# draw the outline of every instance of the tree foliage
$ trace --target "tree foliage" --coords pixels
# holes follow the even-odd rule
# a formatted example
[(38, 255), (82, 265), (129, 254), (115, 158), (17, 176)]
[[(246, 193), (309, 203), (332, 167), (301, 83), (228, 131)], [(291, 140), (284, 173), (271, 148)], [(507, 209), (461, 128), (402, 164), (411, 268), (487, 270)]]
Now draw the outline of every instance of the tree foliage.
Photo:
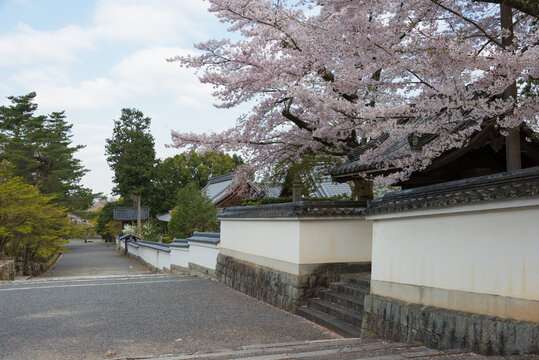
[(119, 119), (114, 121), (114, 127), (112, 137), (106, 140), (106, 151), (107, 161), (114, 174), (113, 181), (115, 185), (113, 191), (123, 197), (128, 198), (132, 195), (143, 196), (144, 198), (148, 194), (154, 174), (154, 167), (156, 163), (154, 144), (154, 139), (150, 132), (151, 119), (147, 117), (139, 110), (135, 109), (123, 108)]
[(13, 175), (16, 168), (5, 160), (0, 163), (0, 252), (10, 256), (20, 257), (37, 261), (44, 261), (59, 251), (61, 245), (65, 244), (70, 236), (77, 230), (67, 216), (67, 209), (59, 206), (53, 202), (53, 197), (42, 195), (35, 186), (24, 183), (22, 179)]
[(10, 96), (11, 106), (0, 106), (0, 160), (5, 159), (10, 161), (14, 167), (14, 174), (22, 178), (26, 183), (34, 185), (44, 194), (56, 197), (53, 201), (72, 210), (82, 210), (89, 207), (97, 195), (92, 193), (90, 189), (84, 188), (80, 183), (82, 177), (87, 171), (82, 165), (79, 159), (75, 158), (75, 153), (84, 147), (80, 145), (72, 146), (71, 124), (67, 122), (63, 112), (54, 112), (48, 115), (36, 115), (37, 105), (33, 102), (37, 94), (33, 92), (23, 96)]
[(164, 213), (169, 211), (174, 208), (176, 201), (176, 194), (178, 190), (190, 183), (194, 183), (201, 190), (207, 183), (209, 178), (233, 172), (238, 166), (242, 164), (242, 160), (236, 155), (231, 156), (226, 154), (211, 151), (203, 155), (193, 152), (189, 154), (184, 153), (171, 157), (165, 159), (157, 164), (150, 194), (148, 201), (152, 214)]
[(191, 183), (180, 189), (177, 194), (176, 205), (171, 213), (171, 219), (168, 226), (169, 238), (186, 238), (192, 236), (195, 231), (214, 232), (219, 230), (217, 218), (217, 210), (209, 198), (205, 196), (195, 184)]
[[(219, 101), (218, 107), (229, 108), (245, 103), (254, 104), (251, 111), (240, 118), (236, 126), (220, 133), (202, 134), (171, 132), (175, 146), (202, 152), (218, 149), (224, 151), (242, 151), (244, 160), (256, 170), (266, 171), (274, 164), (290, 158), (296, 164), (305, 155), (323, 153), (343, 157), (360, 144), (385, 134), (393, 138), (404, 138), (409, 135), (436, 134), (437, 138), (418, 150), (405, 146), (391, 150), (394, 155), (392, 162), (380, 166), (392, 166), (403, 170), (391, 175), (385, 182), (401, 180), (426, 166), (444, 151), (464, 145), (471, 134), (486, 125), (495, 125), (504, 129), (513, 128), (523, 122), (537, 124), (539, 105), (536, 97), (503, 97), (504, 92), (518, 79), (525, 81), (539, 78), (539, 25), (536, 18), (515, 10), (511, 27), (514, 37), (511, 46), (505, 46), (510, 31), (500, 29), (500, 6), (484, 2), (457, 0), (427, 0), (411, 1), (389, 0), (328, 1), (210, 0), (210, 10), (222, 21), (230, 24), (229, 30), (240, 34), (241, 40), (212, 40), (195, 45), (202, 53), (170, 59), (198, 70), (200, 80), (216, 87), (214, 95)], [(362, 154), (360, 161), (370, 163), (380, 159), (392, 142), (386, 141)]]
[(101, 210), (98, 211), (95, 232), (101, 236), (104, 241), (110, 242), (114, 240), (116, 236), (122, 234), (122, 223), (119, 221), (114, 221), (113, 216), (114, 206), (124, 206), (131, 205), (130, 202), (123, 199), (119, 199), (121, 200), (107, 203)]

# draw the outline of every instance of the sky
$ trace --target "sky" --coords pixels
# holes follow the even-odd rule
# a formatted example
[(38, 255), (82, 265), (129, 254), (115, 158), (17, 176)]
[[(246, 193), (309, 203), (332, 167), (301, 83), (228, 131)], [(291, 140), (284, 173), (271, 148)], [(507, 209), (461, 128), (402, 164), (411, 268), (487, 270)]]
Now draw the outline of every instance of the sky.
[(75, 155), (89, 171), (81, 183), (95, 192), (111, 195), (112, 174), (106, 162), (104, 141), (112, 135), (113, 121), (119, 118), (122, 108), (136, 108), (152, 119), (151, 132), (155, 139), (157, 157), (164, 158), (177, 154), (182, 150), (166, 148), (171, 142), (170, 130), (198, 132), (219, 131), (233, 126), (237, 117), (248, 109), (215, 109), (210, 85), (201, 84), (192, 69), (181, 68), (179, 64), (167, 62), (166, 58), (194, 52), (193, 44), (213, 38), (229, 38), (225, 24), (221, 24), (207, 9), (208, 2), (198, 0), (0, 0), (0, 105), (8, 105), (7, 95), (21, 96), (33, 91), (37, 93), (38, 114), (47, 114), (53, 111), (65, 111), (68, 121), (72, 124), (73, 144), (86, 146)]

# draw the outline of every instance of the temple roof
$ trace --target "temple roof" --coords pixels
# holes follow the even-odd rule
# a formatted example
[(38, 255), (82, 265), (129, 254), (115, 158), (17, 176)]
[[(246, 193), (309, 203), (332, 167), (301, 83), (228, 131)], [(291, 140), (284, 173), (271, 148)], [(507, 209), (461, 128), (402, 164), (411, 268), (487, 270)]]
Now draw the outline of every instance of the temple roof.
[[(412, 175), (411, 180), (398, 184), (407, 187), (420, 186), (471, 177), (492, 174), (505, 171), (505, 138), (495, 126), (486, 126), (480, 130), (474, 133), (463, 147), (445, 151), (425, 169)], [(348, 161), (332, 169), (331, 173), (333, 180), (341, 182), (367, 175), (379, 175), (399, 171), (398, 167), (392, 165), (392, 161), (402, 159), (409, 150), (419, 149), (428, 144), (438, 136), (434, 134), (423, 134), (419, 137), (412, 134), (393, 139), (386, 133), (354, 149), (350, 152)], [(522, 125), (520, 129), (522, 162), (522, 167), (525, 168), (539, 165), (539, 137), (527, 125)], [(375, 157), (374, 161), (367, 163), (361, 162), (360, 157), (368, 150), (376, 147), (383, 143), (389, 144), (385, 151)], [(456, 125), (455, 129), (467, 126), (471, 122), (464, 121)], [(428, 121), (435, 120), (435, 116), (423, 120)]]

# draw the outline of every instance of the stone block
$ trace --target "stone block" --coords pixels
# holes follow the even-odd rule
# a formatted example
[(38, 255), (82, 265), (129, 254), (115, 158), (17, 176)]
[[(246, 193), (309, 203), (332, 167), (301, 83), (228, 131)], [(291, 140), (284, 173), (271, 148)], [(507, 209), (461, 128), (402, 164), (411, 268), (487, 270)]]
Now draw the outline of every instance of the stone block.
[(398, 302), (394, 302), (391, 306), (389, 314), (389, 318), (390, 322), (395, 323), (393, 324), (398, 324), (400, 319), (400, 306)]
[(409, 326), (409, 307), (407, 306), (400, 306), (399, 321), (400, 324), (405, 328)]
[(481, 326), (482, 318), (476, 315), (471, 315), (468, 321), (468, 328), (467, 335), (469, 347), (472, 351), (477, 351), (478, 353), (481, 349), (480, 345), (481, 337), (481, 330), (482, 324)]
[(364, 308), (364, 313), (371, 313), (372, 311), (372, 306), (373, 308), (372, 301), (372, 296), (368, 295), (367, 294), (364, 298), (364, 304), (363, 302)]
[(381, 316), (382, 314), (382, 301), (380, 297), (374, 296), (373, 299), (373, 314)]
[(0, 280), (14, 280), (16, 275), (15, 262), (14, 260), (4, 260), (3, 264), (1, 259), (0, 261)]
[(515, 341), (516, 347), (520, 353), (532, 353), (538, 339), (535, 336), (537, 333), (532, 326), (520, 322), (515, 325)]
[(513, 354), (517, 354), (515, 340), (515, 325), (507, 322), (498, 320), (496, 323), (497, 341), (498, 339), (501, 354), (506, 354), (510, 355)]
[(481, 323), (481, 327), (480, 340), (479, 345), (482, 353), (488, 355), (496, 355), (500, 353), (500, 345), (498, 340), (497, 323), (495, 319), (485, 318)]
[(389, 320), (390, 316), (392, 303), (390, 301), (384, 300), (383, 301), (383, 308), (381, 309), (382, 311), (382, 316), (385, 320)]

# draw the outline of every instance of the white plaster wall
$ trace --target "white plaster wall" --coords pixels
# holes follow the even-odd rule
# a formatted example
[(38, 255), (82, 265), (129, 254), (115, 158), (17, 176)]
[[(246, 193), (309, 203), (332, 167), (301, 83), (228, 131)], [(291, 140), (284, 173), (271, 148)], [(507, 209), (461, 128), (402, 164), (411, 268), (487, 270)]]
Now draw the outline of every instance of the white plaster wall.
[(180, 266), (184, 268), (188, 268), (189, 259), (190, 255), (189, 248), (183, 248), (171, 247), (170, 258), (170, 263), (176, 265)]
[(320, 220), (314, 220), (300, 221), (300, 229), (299, 260), (300, 264), (333, 263), (336, 262), (370, 262), (372, 251), (372, 222), (361, 219), (324, 219)]
[[(539, 300), (539, 198), (532, 202), (507, 201), (489, 208), (468, 207), (475, 210), (468, 213), (466, 207), (450, 208), (446, 211), (440, 210), (400, 213), (371, 217), (374, 222), (373, 230), (372, 271), (372, 279), (387, 282), (502, 296), (531, 300)], [(392, 296), (398, 298), (398, 293)]]
[(215, 270), (217, 261), (217, 257), (219, 252), (219, 245), (196, 242), (189, 241), (189, 255), (188, 262), (190, 262), (202, 266), (206, 268)]
[(278, 260), (299, 265), (299, 238), (300, 230), (299, 221), (272, 219), (264, 220), (242, 219), (221, 219), (221, 249), (229, 249), (241, 253)]
[[(140, 249), (133, 246), (129, 246), (128, 244), (128, 251), (129, 253), (135, 255), (133, 256), (138, 256), (139, 250)], [(123, 246), (122, 244), (122, 248), (123, 250)]]
[(362, 218), (345, 218), (273, 219), (221, 219), (221, 245), (222, 253), (264, 266), (271, 267), (282, 271), (299, 274), (301, 265), (346, 262), (371, 262), (372, 244), (372, 223)]
[(158, 267), (159, 261), (159, 255), (157, 250), (151, 248), (140, 246), (139, 249), (139, 257), (146, 262), (155, 267)]
[(171, 257), (169, 252), (158, 251), (159, 253), (159, 264), (158, 268), (162, 270), (166, 268), (166, 269), (170, 270), (171, 261)]

